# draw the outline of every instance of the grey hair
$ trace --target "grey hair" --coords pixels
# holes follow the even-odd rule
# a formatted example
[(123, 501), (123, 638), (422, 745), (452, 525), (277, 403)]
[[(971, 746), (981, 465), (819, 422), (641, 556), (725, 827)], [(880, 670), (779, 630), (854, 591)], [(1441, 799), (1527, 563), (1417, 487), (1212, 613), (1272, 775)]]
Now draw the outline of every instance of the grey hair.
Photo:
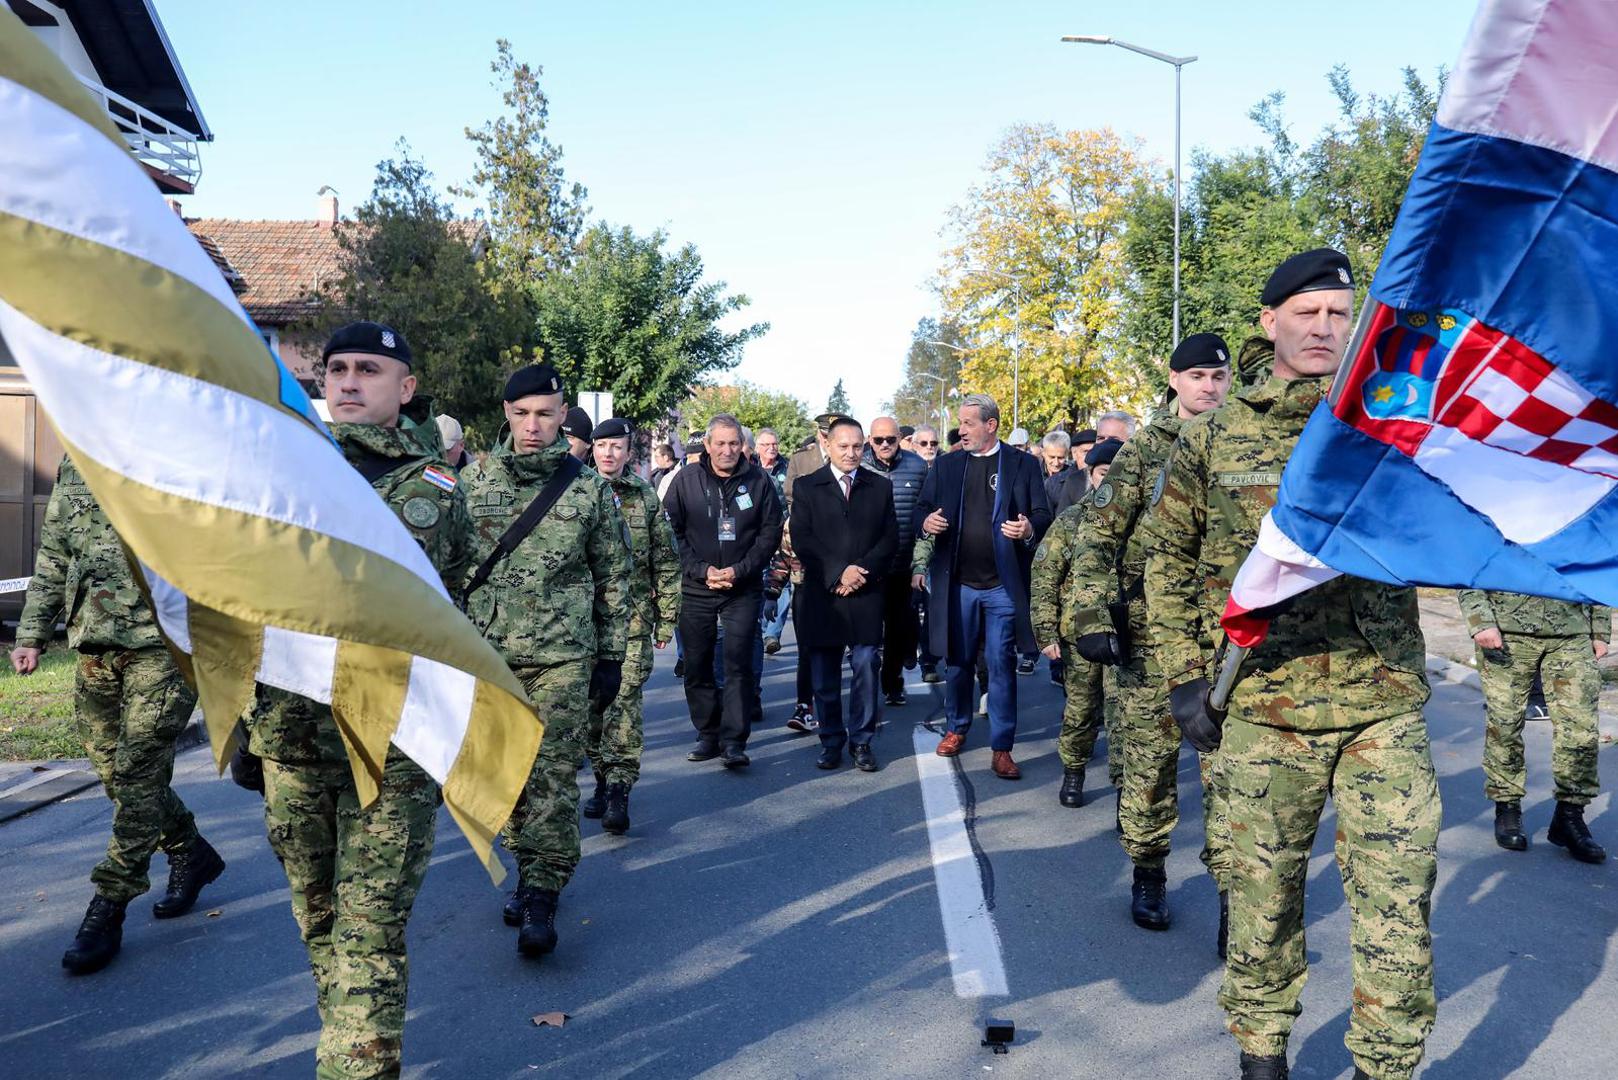
[(985, 423), (992, 419), (998, 422), (1000, 418), (1000, 411), (997, 403), (990, 395), (979, 393), (973, 393), (965, 396), (960, 403), (960, 408), (975, 407), (979, 409), (981, 422)]
[(1112, 410), (1103, 413), (1098, 417), (1095, 425), (1098, 430), (1102, 422), (1110, 420), (1115, 420), (1123, 423), (1129, 436), (1133, 436), (1136, 429), (1136, 419), (1128, 413), (1120, 410)]
[(1057, 447), (1065, 453), (1071, 449), (1071, 440), (1067, 432), (1057, 430), (1047, 433), (1041, 441), (1043, 446), (1052, 447)]
[(920, 424), (915, 427), (913, 431), (912, 438), (916, 435), (920, 434), (924, 432), (931, 434), (937, 437), (939, 433), (935, 427), (929, 424)]
[(779, 435), (774, 429), (767, 427), (762, 427), (754, 435), (754, 439), (755, 443), (760, 438), (767, 434), (773, 436), (779, 441)]
[(726, 413), (721, 413), (713, 416), (706, 427), (705, 439), (711, 439), (716, 429), (727, 428), (734, 430), (737, 434), (739, 440), (745, 441), (745, 429), (739, 420), (734, 415)]

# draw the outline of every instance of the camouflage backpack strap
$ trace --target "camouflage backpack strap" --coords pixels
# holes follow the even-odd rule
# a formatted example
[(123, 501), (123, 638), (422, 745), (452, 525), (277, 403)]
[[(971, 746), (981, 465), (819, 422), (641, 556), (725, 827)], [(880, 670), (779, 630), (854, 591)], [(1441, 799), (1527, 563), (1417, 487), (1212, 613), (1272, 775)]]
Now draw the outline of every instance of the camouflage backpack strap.
[(555, 473), (524, 511), (500, 536), (489, 555), (476, 567), (462, 595), (463, 610), (471, 595), (486, 583), (496, 565), (511, 554), (539, 523), (582, 470), (582, 463), (570, 454), (563, 457)]

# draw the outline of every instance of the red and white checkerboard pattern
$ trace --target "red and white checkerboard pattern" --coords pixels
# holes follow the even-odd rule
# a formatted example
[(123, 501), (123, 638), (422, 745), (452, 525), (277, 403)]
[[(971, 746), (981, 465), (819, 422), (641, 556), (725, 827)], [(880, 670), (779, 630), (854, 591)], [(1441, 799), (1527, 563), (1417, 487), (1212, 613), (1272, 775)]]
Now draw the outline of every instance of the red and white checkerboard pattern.
[(1483, 443), (1535, 459), (1618, 479), (1618, 407), (1587, 392), (1559, 369), (1507, 336), (1472, 374), (1451, 401), (1445, 403), (1437, 421)]

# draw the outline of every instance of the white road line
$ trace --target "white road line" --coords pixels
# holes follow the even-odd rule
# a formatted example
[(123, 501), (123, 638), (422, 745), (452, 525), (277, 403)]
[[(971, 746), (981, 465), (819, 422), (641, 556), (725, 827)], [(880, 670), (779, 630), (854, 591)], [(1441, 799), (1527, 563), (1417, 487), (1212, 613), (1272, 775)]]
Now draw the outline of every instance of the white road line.
[(915, 761), (919, 777), (940, 909), (956, 995), (965, 999), (1009, 994), (998, 933), (986, 901), (979, 872), (966, 830), (958, 785), (950, 762), (934, 753), (939, 736), (919, 726), (914, 732)]

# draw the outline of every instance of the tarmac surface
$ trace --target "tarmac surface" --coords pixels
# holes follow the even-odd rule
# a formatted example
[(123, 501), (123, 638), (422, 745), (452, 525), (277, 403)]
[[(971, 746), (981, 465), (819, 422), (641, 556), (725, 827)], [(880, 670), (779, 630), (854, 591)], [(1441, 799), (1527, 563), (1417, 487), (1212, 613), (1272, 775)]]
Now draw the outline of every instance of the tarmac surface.
[[(816, 742), (785, 731), (794, 682), (792, 648), (766, 661), (766, 727), (754, 733), (749, 771), (685, 762), (692, 733), (665, 654), (648, 689), (646, 771), (631, 800), (632, 832), (617, 839), (584, 822), (584, 859), (561, 904), (559, 952), (537, 963), (518, 957), (495, 890), (444, 813), (432, 865), (410, 926), (412, 989), (405, 1051), (406, 1077), (1108, 1077), (1234, 1077), (1237, 1050), (1216, 1004), (1215, 891), (1197, 859), (1201, 823), (1194, 757), (1181, 759), (1181, 820), (1169, 866), (1173, 928), (1156, 934), (1136, 929), (1127, 915), (1129, 864), (1117, 844), (1103, 761), (1091, 766), (1084, 809), (1057, 805), (1059, 697), (1044, 670), (1021, 680), (1020, 783), (990, 774), (984, 720), (970, 734), (951, 814), (926, 820), (915, 726), (938, 715), (938, 691), (913, 677), (910, 706), (888, 710), (876, 747), (882, 772), (816, 770)], [(286, 882), (265, 840), (259, 798), (215, 776), (206, 748), (182, 755), (175, 785), (230, 866), (187, 917), (159, 923), (146, 896), (132, 903), (121, 956), (97, 976), (68, 978), (58, 964), (91, 895), (88, 872), (104, 848), (111, 810), (98, 786), (0, 825), (0, 1075), (20, 1079), (98, 1075), (152, 1077), (309, 1076), (317, 1033), (312, 981), (288, 906)], [(1480, 773), (1482, 705), (1475, 687), (1437, 682), (1428, 714), (1444, 803), (1440, 882), (1433, 911), (1440, 1009), (1420, 1076), (1433, 1080), (1509, 1077), (1611, 1078), (1618, 1056), (1617, 865), (1582, 866), (1542, 839), (1550, 814), (1548, 724), (1528, 725), (1530, 851), (1498, 850)], [(1349, 931), (1327, 813), (1316, 842), (1307, 903), (1311, 976), (1290, 1050), (1296, 1078), (1348, 1077)], [(960, 906), (933, 866), (935, 848), (945, 862), (972, 857), (991, 947), (997, 945), (1007, 994), (962, 998), (943, 923)], [(980, 1046), (981, 1022), (990, 1015), (1015, 1022), (1016, 1040), (1003, 1057)], [(1588, 811), (1596, 838), (1618, 852), (1618, 817), (1605, 793)], [(531, 1018), (554, 1010), (570, 1014), (563, 1029), (536, 1026)], [(966, 822), (970, 853), (940, 847), (940, 836), (959, 836)], [(1613, 783), (1612, 749), (1602, 751), (1607, 784)]]

